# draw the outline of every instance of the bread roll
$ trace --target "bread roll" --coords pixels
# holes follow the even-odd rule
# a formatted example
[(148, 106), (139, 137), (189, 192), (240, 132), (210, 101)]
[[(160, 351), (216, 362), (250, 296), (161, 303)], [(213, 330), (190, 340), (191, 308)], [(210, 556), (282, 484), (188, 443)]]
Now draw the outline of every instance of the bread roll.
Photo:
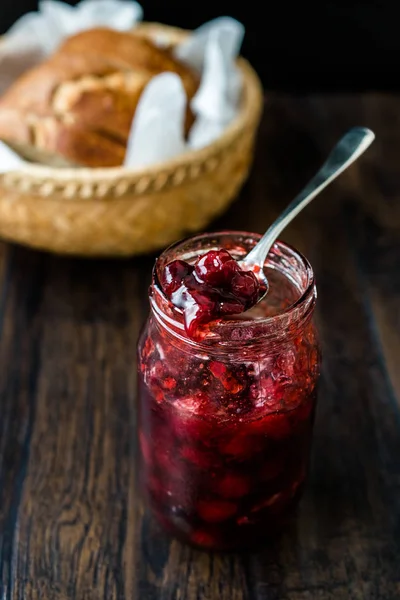
[[(143, 89), (153, 76), (166, 71), (177, 73), (181, 79), (189, 101), (198, 89), (198, 76), (190, 68), (174, 58), (169, 49), (159, 48), (144, 36), (131, 33), (122, 33), (104, 28), (97, 28), (80, 33), (66, 40), (53, 56), (18, 79), (0, 99), (0, 138), (28, 159), (55, 166), (113, 167), (123, 163), (132, 120)], [(193, 118), (188, 108), (186, 123), (186, 131), (191, 126)]]

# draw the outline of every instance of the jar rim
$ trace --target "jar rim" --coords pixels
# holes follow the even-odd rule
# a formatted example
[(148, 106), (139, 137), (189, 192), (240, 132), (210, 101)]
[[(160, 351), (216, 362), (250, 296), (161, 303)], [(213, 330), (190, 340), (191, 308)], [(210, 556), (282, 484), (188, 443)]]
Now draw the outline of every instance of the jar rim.
[[(213, 329), (214, 334), (210, 339), (214, 340), (219, 337), (218, 333), (229, 329), (242, 330), (247, 330), (252, 327), (271, 329), (280, 329), (280, 323), (284, 328), (286, 323), (291, 322), (302, 321), (313, 308), (316, 298), (315, 276), (311, 265), (307, 258), (293, 246), (278, 239), (269, 252), (281, 253), (291, 256), (302, 266), (306, 278), (304, 289), (300, 289), (293, 280), (299, 292), (299, 297), (290, 305), (275, 315), (263, 317), (256, 320), (243, 318), (237, 319), (226, 317), (217, 323)], [(259, 233), (234, 230), (223, 230), (214, 232), (204, 233), (177, 241), (166, 248), (156, 260), (153, 269), (153, 285), (162, 304), (169, 307), (171, 314), (179, 317), (176, 324), (179, 330), (184, 330), (183, 321), (183, 312), (180, 308), (173, 306), (165, 294), (160, 283), (159, 276), (159, 269), (168, 262), (163, 260), (170, 254), (189, 243), (194, 244), (216, 238), (233, 237), (254, 245), (263, 237)], [(203, 341), (199, 342), (185, 337), (185, 341), (192, 343), (197, 346), (203, 346)], [(270, 262), (266, 261), (266, 265), (271, 266)], [(205, 251), (213, 248), (205, 248)], [(241, 341), (239, 335), (237, 341)]]

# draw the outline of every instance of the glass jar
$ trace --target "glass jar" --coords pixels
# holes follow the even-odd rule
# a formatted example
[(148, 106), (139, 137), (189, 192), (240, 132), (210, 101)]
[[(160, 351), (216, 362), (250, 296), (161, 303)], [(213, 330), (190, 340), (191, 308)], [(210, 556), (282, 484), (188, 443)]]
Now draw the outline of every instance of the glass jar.
[(306, 478), (314, 416), (320, 355), (316, 332), (312, 317), (316, 300), (316, 291), (312, 268), (306, 259), (290, 246), (280, 242), (274, 245), (264, 266), (271, 288), (265, 300), (245, 314), (216, 323), (200, 344), (189, 339), (185, 333), (182, 311), (169, 303), (159, 286), (159, 277), (166, 263), (178, 258), (191, 262), (210, 249), (225, 248), (238, 259), (246, 255), (259, 239), (260, 235), (238, 232), (223, 232), (198, 236), (170, 247), (156, 260), (150, 292), (151, 314), (140, 338), (138, 359), (139, 385), (138, 405), (139, 413), (138, 429), (142, 460), (142, 481), (153, 513), (165, 529), (182, 540), (198, 547), (216, 550), (244, 547), (279, 530), (297, 504)]

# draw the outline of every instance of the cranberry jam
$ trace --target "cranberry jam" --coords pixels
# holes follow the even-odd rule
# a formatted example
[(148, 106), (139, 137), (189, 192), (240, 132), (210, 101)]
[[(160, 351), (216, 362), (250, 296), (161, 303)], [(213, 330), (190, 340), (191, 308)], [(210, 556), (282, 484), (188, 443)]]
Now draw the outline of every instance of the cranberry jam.
[(227, 250), (221, 249), (209, 251), (199, 257), (193, 265), (181, 260), (175, 260), (165, 266), (161, 276), (161, 286), (166, 295), (175, 306), (183, 310), (186, 331), (191, 338), (201, 340), (206, 331), (204, 326), (222, 317), (245, 312), (257, 303), (260, 296), (260, 285), (253, 272), (241, 270), (238, 262), (231, 256)]
[[(156, 263), (150, 293), (151, 313), (139, 343), (139, 437), (142, 459), (141, 473), (145, 492), (155, 517), (167, 531), (188, 543), (208, 550), (226, 550), (246, 547), (273, 534), (281, 528), (297, 504), (306, 477), (312, 434), (320, 356), (316, 332), (312, 317), (316, 299), (316, 291), (311, 266), (297, 251), (280, 242), (275, 244), (265, 264), (265, 272), (271, 288), (264, 300), (246, 311), (246, 307), (254, 304), (255, 285), (243, 281), (232, 289), (231, 282), (238, 272), (232, 264), (220, 278), (224, 265), (247, 254), (259, 239), (259, 235), (236, 232), (199, 236), (173, 246), (163, 253)], [(190, 293), (189, 305), (195, 305), (195, 318), (188, 322), (183, 310), (188, 306), (170, 301), (183, 284)], [(229, 302), (240, 304), (243, 309), (233, 316), (220, 310), (229, 295)], [(202, 325), (202, 338), (190, 336)], [(193, 281), (195, 269), (205, 269)]]

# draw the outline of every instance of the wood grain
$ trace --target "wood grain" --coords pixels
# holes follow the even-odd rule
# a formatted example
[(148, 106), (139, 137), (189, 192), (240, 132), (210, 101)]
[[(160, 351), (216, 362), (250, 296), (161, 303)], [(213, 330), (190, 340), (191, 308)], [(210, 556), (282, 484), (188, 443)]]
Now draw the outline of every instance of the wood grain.
[(135, 403), (136, 338), (148, 312), (146, 293), (154, 256), (128, 261), (83, 261), (64, 259), (5, 245), (0, 247), (0, 599), (155, 600), (367, 600), (400, 598), (400, 319), (399, 315), (400, 289), (400, 137), (397, 95), (295, 96), (277, 95), (268, 98), (253, 172), (239, 199), (212, 229), (232, 227), (262, 232), (319, 165), (331, 145), (352, 124), (370, 125), (378, 139), (368, 153), (290, 225), (283, 237), (308, 255), (316, 271), (319, 293), (317, 317), (325, 354), (310, 479), (295, 522), (281, 537), (256, 554), (207, 555), (168, 539), (155, 525), (138, 497), (136, 480)]

